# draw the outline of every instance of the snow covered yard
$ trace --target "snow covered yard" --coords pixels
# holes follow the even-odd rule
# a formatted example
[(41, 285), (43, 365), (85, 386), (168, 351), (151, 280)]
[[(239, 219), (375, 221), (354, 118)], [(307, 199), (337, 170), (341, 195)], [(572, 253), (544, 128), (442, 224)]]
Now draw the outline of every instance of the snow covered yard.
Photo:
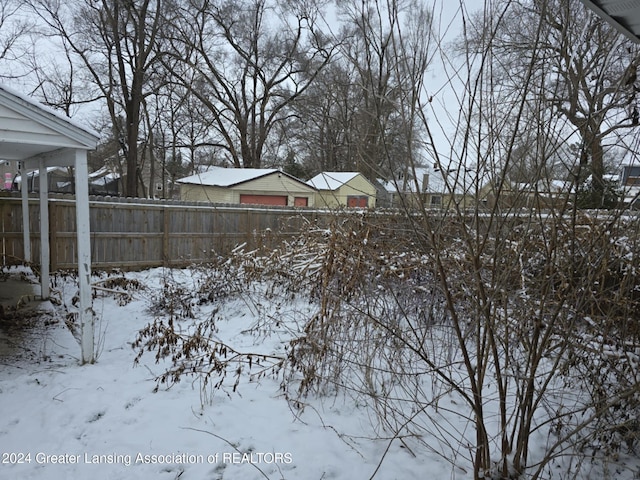
[[(365, 409), (338, 399), (316, 411), (307, 408), (299, 417), (282, 397), (279, 381), (267, 376), (254, 383), (242, 382), (236, 393), (216, 391), (210, 403), (203, 400), (198, 382), (184, 380), (168, 389), (160, 388), (157, 392), (154, 378), (162, 373), (163, 364), (155, 364), (153, 355), (146, 355), (134, 366), (135, 353), (131, 345), (138, 331), (150, 322), (149, 297), (162, 292), (160, 285), (167, 272), (156, 269), (127, 275), (148, 288), (133, 293), (132, 301), (123, 306), (115, 295), (99, 295), (93, 303), (99, 319), (99, 358), (95, 365), (79, 366), (79, 346), (62, 320), (47, 326), (35, 325), (24, 348), (34, 353), (29, 357), (10, 355), (3, 357), (0, 369), (0, 442), (2, 453), (0, 478), (41, 479), (77, 478), (106, 479), (349, 479), (370, 478), (388, 445), (385, 440), (372, 440), (373, 432)], [(450, 478), (450, 467), (444, 462), (420, 455), (416, 458), (398, 444), (393, 443), (376, 478), (394, 479), (417, 478), (428, 472), (431, 478)], [(241, 347), (254, 348), (255, 336), (242, 332), (255, 323), (250, 306), (241, 300), (228, 304), (228, 320), (218, 323), (220, 336)], [(278, 352), (284, 348), (281, 338), (274, 334), (261, 348)], [(73, 288), (70, 281), (57, 283), (67, 296)], [(172, 276), (180, 276), (183, 271), (172, 271)], [(185, 274), (187, 285), (192, 279)], [(206, 316), (206, 308), (198, 312)]]

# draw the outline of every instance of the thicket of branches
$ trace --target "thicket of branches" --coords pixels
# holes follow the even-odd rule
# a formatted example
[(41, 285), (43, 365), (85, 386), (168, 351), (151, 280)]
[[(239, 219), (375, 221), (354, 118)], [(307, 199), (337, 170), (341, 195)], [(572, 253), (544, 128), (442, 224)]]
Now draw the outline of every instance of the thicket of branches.
[[(140, 333), (136, 345), (141, 355), (150, 350), (173, 365), (159, 380), (170, 383), (192, 375), (207, 388), (206, 399), (218, 388), (230, 392), (265, 375), (276, 377), (294, 408), (303, 409), (307, 403), (347, 395), (374, 413), (374, 428), (380, 438), (401, 442), (416, 456), (422, 448), (442, 456), (455, 468), (474, 472), (474, 478), (572, 478), (593, 470), (602, 472), (635, 451), (640, 434), (637, 422), (640, 405), (638, 377), (640, 291), (637, 264), (639, 224), (636, 218), (584, 215), (577, 218), (505, 216), (503, 228), (493, 228), (484, 221), (475, 229), (450, 217), (436, 235), (413, 231), (411, 221), (400, 216), (358, 215), (336, 218), (329, 226), (312, 226), (303, 236), (275, 251), (238, 251), (228, 259), (192, 270), (197, 288), (177, 288), (172, 280), (154, 303), (158, 319)], [(239, 298), (251, 304), (256, 321), (251, 333), (259, 337), (279, 332), (290, 340), (285, 354), (242, 350), (215, 337), (216, 323), (223, 320), (224, 302)], [(469, 250), (468, 237), (485, 239), (482, 249)], [(216, 305), (210, 318), (203, 319), (199, 312), (202, 305)], [(442, 222), (446, 219), (432, 214), (428, 220)], [(311, 307), (300, 310), (300, 301)]]
[[(634, 70), (635, 50), (592, 17), (579, 24), (569, 19), (577, 3), (530, 2), (526, 3), (493, 2), (490, 9), (471, 19), (457, 48), (460, 54), (446, 65), (458, 73), (450, 79), (460, 111), (453, 133), (438, 141), (441, 125), (430, 120), (433, 104), (427, 84), (408, 57), (394, 54), (403, 51), (402, 35), (391, 35), (384, 51), (397, 60), (388, 67), (396, 77), (411, 78), (415, 95), (398, 95), (395, 112), (411, 136), (404, 137), (406, 152), (423, 131), (423, 144), (444, 176), (446, 199), (441, 210), (431, 211), (428, 196), (407, 197), (402, 222), (395, 225), (389, 217), (359, 216), (332, 224), (323, 235), (305, 243), (317, 267), (278, 277), (285, 284), (303, 282), (316, 309), (292, 337), (287, 357), (281, 357), (278, 372), (290, 399), (302, 408), (307, 398), (347, 392), (376, 412), (380, 437), (402, 442), (410, 450), (429, 449), (478, 478), (584, 478), (593, 469), (605, 476), (609, 464), (623, 474), (624, 456), (634, 452), (638, 437), (639, 389), (637, 374), (639, 347), (638, 217), (620, 209), (583, 211), (585, 205), (604, 207), (604, 192), (600, 187), (605, 155), (634, 153), (637, 143), (625, 109), (634, 105), (628, 77)], [(399, 173), (394, 162), (398, 138), (383, 133), (379, 138), (376, 161), (397, 176), (396, 181), (421, 166), (419, 156), (410, 156), (405, 171)], [(558, 168), (567, 172), (565, 190), (550, 198), (543, 184)], [(586, 45), (612, 39), (606, 55), (596, 55)], [(515, 179), (524, 177), (534, 186), (526, 191), (513, 188)], [(585, 178), (594, 185), (590, 201), (584, 201)], [(516, 28), (525, 12), (529, 20), (524, 29)], [(385, 133), (384, 121), (375, 116), (375, 127)], [(572, 74), (581, 70), (592, 72), (588, 77)], [(548, 44), (553, 33), (559, 36), (557, 44)], [(549, 15), (559, 12), (563, 15), (549, 22)], [(281, 263), (278, 272), (292, 271)], [(605, 142), (614, 137), (615, 148)]]

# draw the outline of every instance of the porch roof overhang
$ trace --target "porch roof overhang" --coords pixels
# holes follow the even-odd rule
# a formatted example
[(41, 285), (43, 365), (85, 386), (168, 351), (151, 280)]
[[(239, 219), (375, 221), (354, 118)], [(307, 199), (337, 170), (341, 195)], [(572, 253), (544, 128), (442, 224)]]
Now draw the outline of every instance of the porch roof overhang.
[(640, 0), (581, 0), (585, 5), (633, 41), (640, 44)]
[(39, 161), (43, 159), (48, 166), (73, 166), (73, 151), (78, 150), (92, 150), (96, 148), (99, 138), (98, 134), (82, 126), (78, 123), (0, 83), (0, 160), (26, 162), (25, 167), (33, 169), (39, 168)]
[[(25, 172), (38, 169), (40, 178), (40, 279), (41, 295), (43, 299), (49, 298), (49, 263), (50, 257), (49, 234), (47, 168), (55, 166), (74, 166), (76, 195), (76, 213), (79, 301), (78, 317), (81, 334), (82, 363), (94, 363), (94, 331), (90, 281), (91, 267), (91, 256), (89, 215), (87, 151), (96, 148), (99, 137), (96, 133), (8, 87), (0, 84), (0, 161), (20, 162), (20, 171)], [(27, 189), (22, 182), (22, 204), (24, 251), (25, 261), (31, 262), (31, 237), (29, 229), (29, 206)]]

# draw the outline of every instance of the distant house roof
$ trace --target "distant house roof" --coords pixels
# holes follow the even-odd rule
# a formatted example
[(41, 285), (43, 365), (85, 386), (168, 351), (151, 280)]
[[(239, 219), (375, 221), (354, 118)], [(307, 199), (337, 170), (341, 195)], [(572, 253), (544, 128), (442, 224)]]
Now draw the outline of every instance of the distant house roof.
[(513, 185), (517, 191), (529, 193), (539, 193), (543, 195), (550, 195), (566, 193), (573, 193), (575, 190), (575, 185), (573, 181), (556, 179), (542, 179), (534, 182), (518, 183)]
[[(100, 168), (100, 169), (88, 174), (88, 179), (91, 184), (100, 184), (100, 185), (117, 180), (121, 177), (117, 174), (112, 172), (105, 166)], [(64, 176), (69, 176), (70, 179), (72, 176), (69, 172), (67, 167), (53, 166), (46, 169), (48, 174), (56, 172), (62, 172)], [(39, 170), (35, 170), (28, 173), (28, 178), (38, 178), (40, 174)], [(13, 180), (18, 185), (20, 185), (22, 179), (22, 175), (16, 175)]]
[[(434, 170), (429, 167), (418, 167), (409, 171), (407, 176), (401, 175), (394, 179), (380, 182), (384, 185), (386, 191), (390, 193), (415, 193), (420, 192), (425, 193), (440, 192), (442, 179), (440, 175), (434, 175)], [(425, 185), (425, 179), (427, 183)]]
[(408, 172), (408, 179), (400, 178), (393, 181), (388, 181), (384, 183), (386, 190), (391, 193), (408, 193), (453, 194), (459, 195), (468, 194), (474, 194), (475, 191), (487, 183), (486, 175), (479, 178), (475, 170), (471, 169), (457, 168), (452, 168), (445, 171), (429, 166), (417, 167)]
[(227, 188), (260, 178), (272, 174), (280, 174), (300, 183), (305, 184), (303, 181), (278, 169), (259, 169), (237, 168), (210, 167), (207, 171), (179, 179), (176, 183), (213, 186)]
[[(65, 167), (56, 166), (52, 166), (46, 168), (47, 175), (59, 171), (61, 171), (68, 175), (68, 169)], [(40, 170), (35, 170), (28, 173), (28, 178), (38, 178), (40, 174)], [(22, 175), (19, 174), (14, 177), (13, 181), (18, 185), (21, 185)]]
[(347, 183), (360, 174), (359, 172), (322, 172), (306, 182), (309, 185), (319, 190), (328, 190), (333, 191), (338, 189), (342, 186)]
[(620, 176), (620, 181), (624, 197), (624, 202), (628, 204), (640, 202), (640, 165), (625, 165)]
[(119, 180), (120, 175), (111, 171), (108, 167), (104, 166), (99, 169), (93, 172), (88, 175), (90, 183), (97, 185), (105, 185), (111, 182)]
[(580, 0), (598, 15), (635, 42), (640, 42), (640, 3), (637, 1), (621, 0)]

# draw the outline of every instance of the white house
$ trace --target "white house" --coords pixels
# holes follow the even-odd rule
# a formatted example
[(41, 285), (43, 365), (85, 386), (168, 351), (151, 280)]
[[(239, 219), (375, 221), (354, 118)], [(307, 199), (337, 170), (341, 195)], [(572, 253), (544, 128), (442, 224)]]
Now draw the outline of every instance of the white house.
[(623, 201), (625, 205), (633, 206), (635, 208), (640, 207), (640, 165), (626, 165), (622, 167), (620, 178), (621, 187), (623, 192)]
[(418, 206), (423, 206), (427, 208), (447, 208), (455, 204), (464, 208), (472, 205), (483, 204), (489, 201), (490, 195), (490, 184), (485, 175), (479, 175), (474, 168), (452, 168), (444, 170), (432, 165), (427, 165), (413, 168), (404, 173), (399, 174), (391, 180), (382, 182), (389, 197), (391, 206), (410, 208)]

